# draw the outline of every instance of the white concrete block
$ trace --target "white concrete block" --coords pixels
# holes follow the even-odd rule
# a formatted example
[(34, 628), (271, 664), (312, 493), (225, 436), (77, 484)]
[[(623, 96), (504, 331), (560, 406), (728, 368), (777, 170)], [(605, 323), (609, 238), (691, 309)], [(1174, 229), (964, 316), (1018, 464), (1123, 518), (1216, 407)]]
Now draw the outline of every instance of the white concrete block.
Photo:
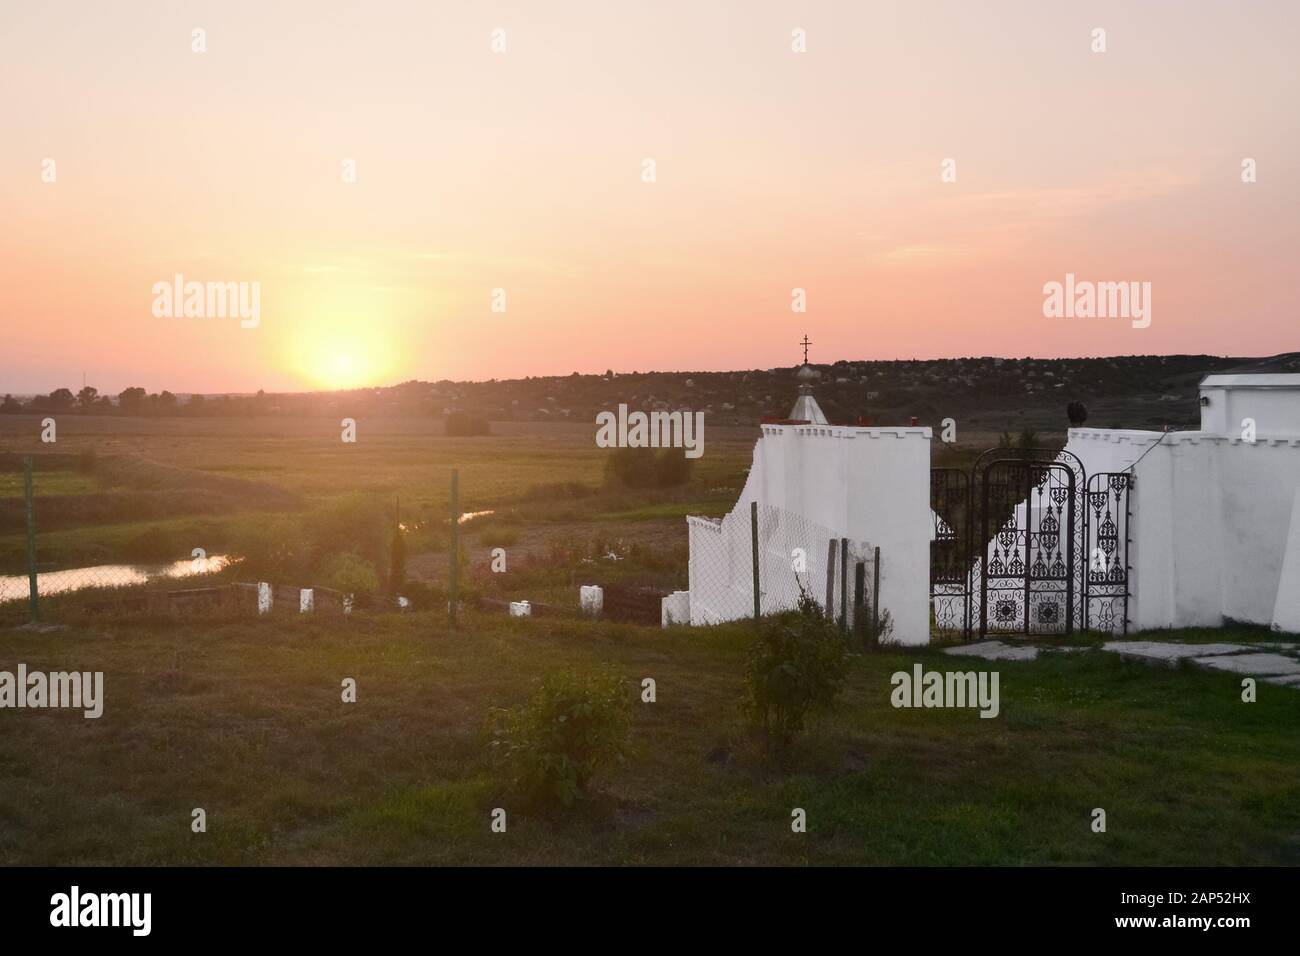
[(300, 589), (300, 613), (311, 613), (314, 609), (314, 593), (313, 589)]
[(273, 603), (273, 590), (271, 584), (266, 582), (258, 582), (258, 610), (259, 614), (266, 614), (271, 612)]
[(691, 624), (691, 610), (690, 591), (677, 591), (661, 599), (661, 626), (666, 628), (672, 624)]
[(343, 598), (342, 605), (344, 614), (347, 615), (352, 613), (354, 605), (354, 594), (346, 594)]
[(582, 612), (594, 615), (599, 615), (603, 608), (603, 588), (597, 585), (581, 585), (580, 590), (580, 604)]
[(509, 615), (512, 617), (522, 617), (531, 616), (531, 607), (530, 602), (526, 601), (510, 602)]

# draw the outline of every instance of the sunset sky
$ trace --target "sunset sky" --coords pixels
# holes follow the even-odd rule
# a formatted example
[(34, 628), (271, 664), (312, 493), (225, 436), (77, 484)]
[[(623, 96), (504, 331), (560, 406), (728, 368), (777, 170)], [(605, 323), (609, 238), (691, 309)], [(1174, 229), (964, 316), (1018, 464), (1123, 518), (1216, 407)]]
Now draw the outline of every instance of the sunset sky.
[[(637, 369), (709, 370), (793, 365), (807, 331), (814, 361), (990, 355), (1055, 356), (1190, 352), (1260, 355), (1300, 348), (1300, 80), (1300, 4), (1288, 2), (692, 2), (264, 2), (4, 2), (0, 13), (0, 392), (28, 393), (88, 382), (111, 394), (129, 385), (176, 391), (296, 390), (429, 379), (478, 379)], [(1125, 319), (1045, 319), (1042, 287), (1070, 272), (1082, 279), (1152, 283), (1152, 326), (1137, 330)], [(155, 318), (152, 285), (179, 273), (189, 280), (261, 282), (261, 325), (242, 330), (237, 319)], [(808, 313), (791, 313), (793, 287), (807, 289)], [(507, 290), (507, 312), (490, 311), (492, 289)], [(1242, 183), (1242, 159), (1256, 160), (1258, 182)], [(1093, 28), (1105, 28), (1107, 52), (1091, 52)], [(206, 29), (207, 53), (191, 51), (193, 29)], [(791, 51), (793, 29), (806, 30), (807, 53)], [(940, 181), (944, 158), (956, 160), (956, 182)], [(492, 29), (505, 29), (506, 52), (492, 52)], [(357, 182), (342, 181), (343, 160), (356, 159)], [(657, 182), (641, 181), (645, 158), (656, 160)], [(57, 181), (42, 182), (43, 160), (56, 161)]]

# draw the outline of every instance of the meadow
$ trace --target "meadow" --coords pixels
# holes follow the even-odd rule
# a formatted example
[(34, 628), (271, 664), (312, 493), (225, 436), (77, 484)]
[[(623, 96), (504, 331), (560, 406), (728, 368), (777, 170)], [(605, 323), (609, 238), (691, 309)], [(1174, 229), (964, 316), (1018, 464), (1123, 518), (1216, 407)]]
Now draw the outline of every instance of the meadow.
[[(0, 667), (105, 671), (105, 710), (98, 721), (68, 711), (5, 711), (0, 752), (0, 864), (957, 864), (1222, 865), (1300, 864), (1300, 693), (1262, 684), (1259, 702), (1245, 706), (1233, 676), (1147, 666), (1095, 652), (1044, 655), (1035, 661), (1001, 663), (1001, 715), (985, 721), (972, 710), (925, 711), (891, 708), (889, 675), (921, 661), (927, 669), (975, 667), (929, 650), (856, 655), (842, 699), (780, 766), (769, 759), (740, 716), (741, 671), (751, 626), (667, 630), (573, 620), (471, 615), (454, 632), (440, 613), (333, 618), (234, 618), (167, 622), (142, 618), (73, 626), (51, 633), (0, 631)], [(519, 704), (545, 673), (610, 665), (631, 680), (656, 679), (657, 701), (634, 704), (631, 758), (596, 777), (593, 798), (567, 811), (541, 812), (524, 807), (489, 759), (484, 724), (489, 707)], [(191, 811), (206, 810), (208, 832), (191, 833)], [(791, 811), (807, 811), (808, 832), (791, 832)], [(506, 809), (507, 833), (491, 832), (490, 813)], [(341, 702), (341, 681), (357, 680), (357, 702)], [(1107, 811), (1107, 833), (1091, 832), (1091, 812)]]
[(467, 438), (445, 437), (440, 421), (418, 418), (359, 420), (356, 443), (343, 443), (337, 423), (329, 419), (198, 419), (62, 416), (56, 444), (41, 444), (39, 417), (0, 416), (0, 571), (19, 574), (25, 567), (25, 533), (20, 458), (30, 454), (36, 461), (38, 556), (42, 569), (116, 562), (161, 562), (187, 558), (196, 546), (213, 555), (237, 549), (244, 535), (288, 515), (306, 515), (358, 496), (380, 503), (389, 518), (405, 527), (413, 577), (424, 570), (444, 578), (452, 470), (459, 471), (459, 511), (484, 514), (463, 535), (470, 561), (484, 566), (491, 545), (476, 538), (523, 537), (520, 557), (544, 552), (552, 540), (571, 545), (574, 539), (674, 541), (684, 548), (686, 513), (724, 514), (741, 487), (756, 429), (716, 428), (687, 485), (648, 492), (609, 486), (604, 475), (605, 452), (595, 446), (589, 425), (493, 423), (493, 435)]

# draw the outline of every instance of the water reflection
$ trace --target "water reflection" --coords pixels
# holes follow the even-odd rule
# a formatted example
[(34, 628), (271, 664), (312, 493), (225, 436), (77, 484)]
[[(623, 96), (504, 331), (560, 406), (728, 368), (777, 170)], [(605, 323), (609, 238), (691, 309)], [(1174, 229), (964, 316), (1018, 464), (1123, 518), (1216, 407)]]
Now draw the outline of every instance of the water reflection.
[[(37, 573), (38, 592), (42, 595), (72, 592), (89, 588), (117, 587), (140, 585), (162, 579), (177, 579), (212, 573), (220, 570), (230, 563), (229, 555), (219, 555), (203, 558), (188, 559), (160, 565), (104, 565)], [(29, 598), (29, 584), (28, 575), (0, 575), (0, 602)]]

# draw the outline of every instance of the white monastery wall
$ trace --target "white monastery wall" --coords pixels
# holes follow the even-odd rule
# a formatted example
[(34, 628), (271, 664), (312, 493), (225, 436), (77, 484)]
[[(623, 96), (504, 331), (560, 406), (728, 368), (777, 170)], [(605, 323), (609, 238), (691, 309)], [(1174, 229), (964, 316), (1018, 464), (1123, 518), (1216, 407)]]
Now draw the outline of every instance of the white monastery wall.
[[(735, 506), (716, 531), (703, 526), (700, 519), (690, 520), (692, 621), (703, 623), (703, 615), (727, 614), (723, 620), (752, 615), (752, 575), (749, 544), (749, 505), (753, 501), (786, 509), (855, 542), (866, 542), (881, 549), (880, 605), (893, 619), (893, 639), (906, 644), (923, 644), (929, 641), (928, 597), (929, 554), (932, 526), (929, 506), (930, 428), (871, 428), (811, 425), (764, 425), (755, 449), (750, 474)], [(723, 589), (708, 580), (716, 566), (728, 566), (731, 584)], [(733, 528), (744, 528), (744, 546), (734, 544), (741, 539)], [(733, 597), (718, 599), (719, 590), (735, 592)]]

